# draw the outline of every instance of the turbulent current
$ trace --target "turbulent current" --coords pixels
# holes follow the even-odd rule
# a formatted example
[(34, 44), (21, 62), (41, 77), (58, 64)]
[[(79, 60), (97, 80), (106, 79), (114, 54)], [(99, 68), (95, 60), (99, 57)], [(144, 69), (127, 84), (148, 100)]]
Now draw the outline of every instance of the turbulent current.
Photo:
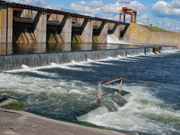
[[(104, 127), (132, 133), (149, 134), (180, 134), (180, 56), (180, 52), (163, 48), (160, 53), (154, 53), (151, 51), (146, 50), (146, 55), (141, 51), (139, 53), (130, 53), (126, 56), (118, 55), (114, 57), (110, 56), (100, 59), (93, 59), (87, 58), (81, 62), (80, 61), (72, 60), (66, 63), (60, 63), (52, 62), (46, 66), (34, 67), (23, 65), (22, 64), (20, 69), (10, 70), (6, 70), (0, 73), (0, 96), (24, 101), (27, 111), (52, 117), (57, 119), (78, 122), (85, 122)], [(100, 106), (97, 102), (97, 98), (98, 82), (119, 75), (123, 75), (123, 83), (122, 88), (125, 94), (122, 96), (117, 93), (118, 86), (118, 82), (103, 86), (102, 91), (102, 103)]]

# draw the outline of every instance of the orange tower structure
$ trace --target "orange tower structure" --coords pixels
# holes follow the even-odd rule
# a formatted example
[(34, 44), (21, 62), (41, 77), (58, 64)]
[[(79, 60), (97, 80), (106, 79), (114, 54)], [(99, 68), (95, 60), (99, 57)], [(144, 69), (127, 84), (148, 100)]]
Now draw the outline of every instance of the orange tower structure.
[(137, 12), (132, 10), (133, 9), (129, 9), (126, 7), (122, 7), (122, 10), (120, 10), (119, 20), (121, 23), (121, 15), (123, 12), (124, 16), (124, 23), (125, 21), (126, 14), (132, 15), (131, 16), (131, 21), (130, 22), (136, 23)]

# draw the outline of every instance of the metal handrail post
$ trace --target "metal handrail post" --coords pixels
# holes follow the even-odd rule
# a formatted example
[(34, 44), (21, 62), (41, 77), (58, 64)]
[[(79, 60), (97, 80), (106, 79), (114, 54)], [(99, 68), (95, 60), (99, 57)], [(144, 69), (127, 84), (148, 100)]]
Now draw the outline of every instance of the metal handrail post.
[(119, 88), (118, 93), (121, 94), (122, 94), (122, 76), (119, 76), (115, 77), (105, 80), (98, 82), (98, 103), (101, 104), (101, 100), (102, 90), (102, 85), (111, 83), (112, 82), (119, 81), (117, 80), (121, 81), (119, 83)]
[(120, 79), (119, 88), (118, 94), (119, 93), (121, 96), (122, 94), (122, 79)]
[(102, 88), (102, 84), (100, 83), (98, 83), (98, 103), (101, 104), (101, 98)]

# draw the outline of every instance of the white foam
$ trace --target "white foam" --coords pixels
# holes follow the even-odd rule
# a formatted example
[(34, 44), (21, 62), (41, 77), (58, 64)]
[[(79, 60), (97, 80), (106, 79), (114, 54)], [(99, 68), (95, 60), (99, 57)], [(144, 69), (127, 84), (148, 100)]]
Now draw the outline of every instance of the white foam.
[(74, 89), (73, 89), (69, 91), (70, 94), (74, 93), (84, 95), (84, 93), (78, 90)]
[(138, 53), (140, 54), (133, 54), (131, 55), (127, 54), (127, 57), (133, 57), (144, 56), (146, 54), (142, 53)]
[(150, 55), (155, 55), (155, 53), (151, 52), (150, 53), (146, 53), (146, 55), (152, 56)]
[(88, 62), (93, 62), (93, 60), (91, 59), (87, 59)]
[(71, 64), (66, 63), (68, 64), (61, 64), (51, 63), (51, 65), (39, 67), (33, 68), (31, 69), (40, 69), (38, 70), (43, 69), (47, 69), (56, 68), (60, 68), (68, 70), (72, 70), (85, 71), (81, 68), (77, 68), (68, 66)]
[(34, 68), (31, 68), (25, 65), (22, 65), (22, 69), (15, 70), (5, 71), (8, 73), (12, 73), (23, 72), (27, 72), (37, 74), (43, 76), (53, 77), (57, 77), (58, 76), (54, 73), (51, 73), (39, 71)]
[(161, 51), (161, 53), (174, 53), (180, 51), (178, 50), (163, 50), (165, 51)]
[[(163, 122), (159, 121), (159, 119), (165, 119), (167, 118), (172, 120), (176, 119), (180, 121), (180, 114), (172, 109), (162, 108), (161, 105), (164, 104), (162, 101), (152, 96), (148, 91), (146, 87), (138, 86), (124, 86), (123, 89), (127, 91), (131, 92), (131, 94), (124, 97), (128, 100), (128, 103), (124, 105), (125, 106), (119, 108), (117, 112), (108, 112), (104, 111), (102, 115), (103, 110), (96, 110), (93, 112), (78, 118), (79, 120), (89, 122), (97, 125), (114, 128), (121, 130), (123, 130), (138, 131), (147, 133), (166, 134), (170, 131), (166, 130), (170, 127)], [(118, 85), (114, 86), (113, 85), (109, 85), (105, 87), (115, 88), (119, 86)], [(178, 132), (176, 128), (175, 130), (173, 126), (172, 125), (172, 130)], [(148, 118), (149, 117), (153, 117), (156, 119), (155, 120)], [(96, 111), (100, 111), (101, 113), (100, 114)]]
[(98, 64), (107, 65), (114, 65), (111, 63), (99, 62), (102, 61), (106, 61), (110, 60), (108, 57), (108, 59), (100, 60), (92, 61), (94, 60), (88, 59), (86, 60), (89, 62)]
[(91, 121), (93, 119), (95, 118), (93, 117), (97, 117), (102, 115), (106, 113), (109, 113), (108, 109), (106, 107), (102, 106), (86, 114), (76, 118), (80, 121)]
[(64, 64), (60, 65), (61, 64), (55, 64), (54, 62), (53, 67), (60, 68), (68, 70), (72, 70), (85, 71), (81, 68), (70, 67)]
[(113, 34), (108, 34), (107, 39), (107, 43), (112, 43), (116, 44), (114, 43), (119, 44), (129, 44), (129, 43), (122, 41), (121, 41)]
[(164, 53), (171, 53), (178, 52), (180, 50), (176, 47), (161, 47), (161, 51), (159, 52)]
[(108, 59), (112, 59), (114, 58), (109, 56)]
[(126, 58), (126, 56), (121, 56), (119, 55), (116, 57), (121, 58)]
[(81, 62), (77, 62), (73, 60), (72, 59), (71, 63), (65, 64), (68, 65), (74, 65), (87, 66), (93, 66), (91, 65), (86, 61)]
[[(27, 77), (12, 74), (4, 73), (0, 73), (1, 78), (0, 79), (0, 94), (2, 95), (13, 97), (16, 99), (18, 99), (28, 96), (29, 100), (29, 104), (33, 103), (37, 100), (41, 100), (41, 98), (45, 98), (42, 100), (49, 102), (55, 101), (60, 99), (64, 99), (63, 103), (67, 102), (67, 104), (71, 102), (66, 100), (73, 98), (74, 100), (74, 93), (79, 99), (86, 98), (81, 101), (88, 102), (92, 99), (94, 99), (97, 97), (94, 97), (94, 93), (96, 93), (96, 88), (94, 87), (88, 86), (87, 83), (79, 81), (73, 80), (69, 80), (67, 83), (67, 80), (59, 79), (58, 80), (42, 78), (36, 78), (29, 76), (25, 76)], [(52, 98), (56, 98), (57, 99), (52, 99)], [(38, 103), (36, 104), (40, 104), (42, 103)], [(44, 105), (46, 104), (41, 104)]]

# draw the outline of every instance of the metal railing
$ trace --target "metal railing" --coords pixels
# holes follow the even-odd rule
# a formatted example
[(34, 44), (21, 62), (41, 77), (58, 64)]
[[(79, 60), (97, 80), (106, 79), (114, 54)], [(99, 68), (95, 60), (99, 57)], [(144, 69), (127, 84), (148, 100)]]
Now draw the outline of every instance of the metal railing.
[(102, 90), (102, 85), (108, 84), (119, 80), (120, 81), (119, 84), (119, 88), (118, 93), (121, 94), (122, 94), (122, 76), (119, 76), (115, 77), (105, 80), (98, 82), (98, 103), (101, 104), (101, 100)]
[[(17, 2), (12, 1), (14, 0), (3, 0), (3, 1), (11, 3), (16, 3), (25, 5), (37, 7), (47, 9), (57, 10), (70, 13), (73, 14), (78, 14), (86, 16), (95, 17), (101, 18), (104, 19), (108, 19), (105, 17), (100, 17), (99, 14), (92, 15), (92, 13), (90, 12), (84, 12), (76, 10), (62, 8), (57, 5), (58, 6), (54, 5), (55, 6), (51, 5), (47, 5), (45, 2), (34, 0), (29, 1), (25, 0), (20, 0)], [(118, 20), (113, 20), (116, 21)], [(1, 3), (1, 0), (0, 1)]]

